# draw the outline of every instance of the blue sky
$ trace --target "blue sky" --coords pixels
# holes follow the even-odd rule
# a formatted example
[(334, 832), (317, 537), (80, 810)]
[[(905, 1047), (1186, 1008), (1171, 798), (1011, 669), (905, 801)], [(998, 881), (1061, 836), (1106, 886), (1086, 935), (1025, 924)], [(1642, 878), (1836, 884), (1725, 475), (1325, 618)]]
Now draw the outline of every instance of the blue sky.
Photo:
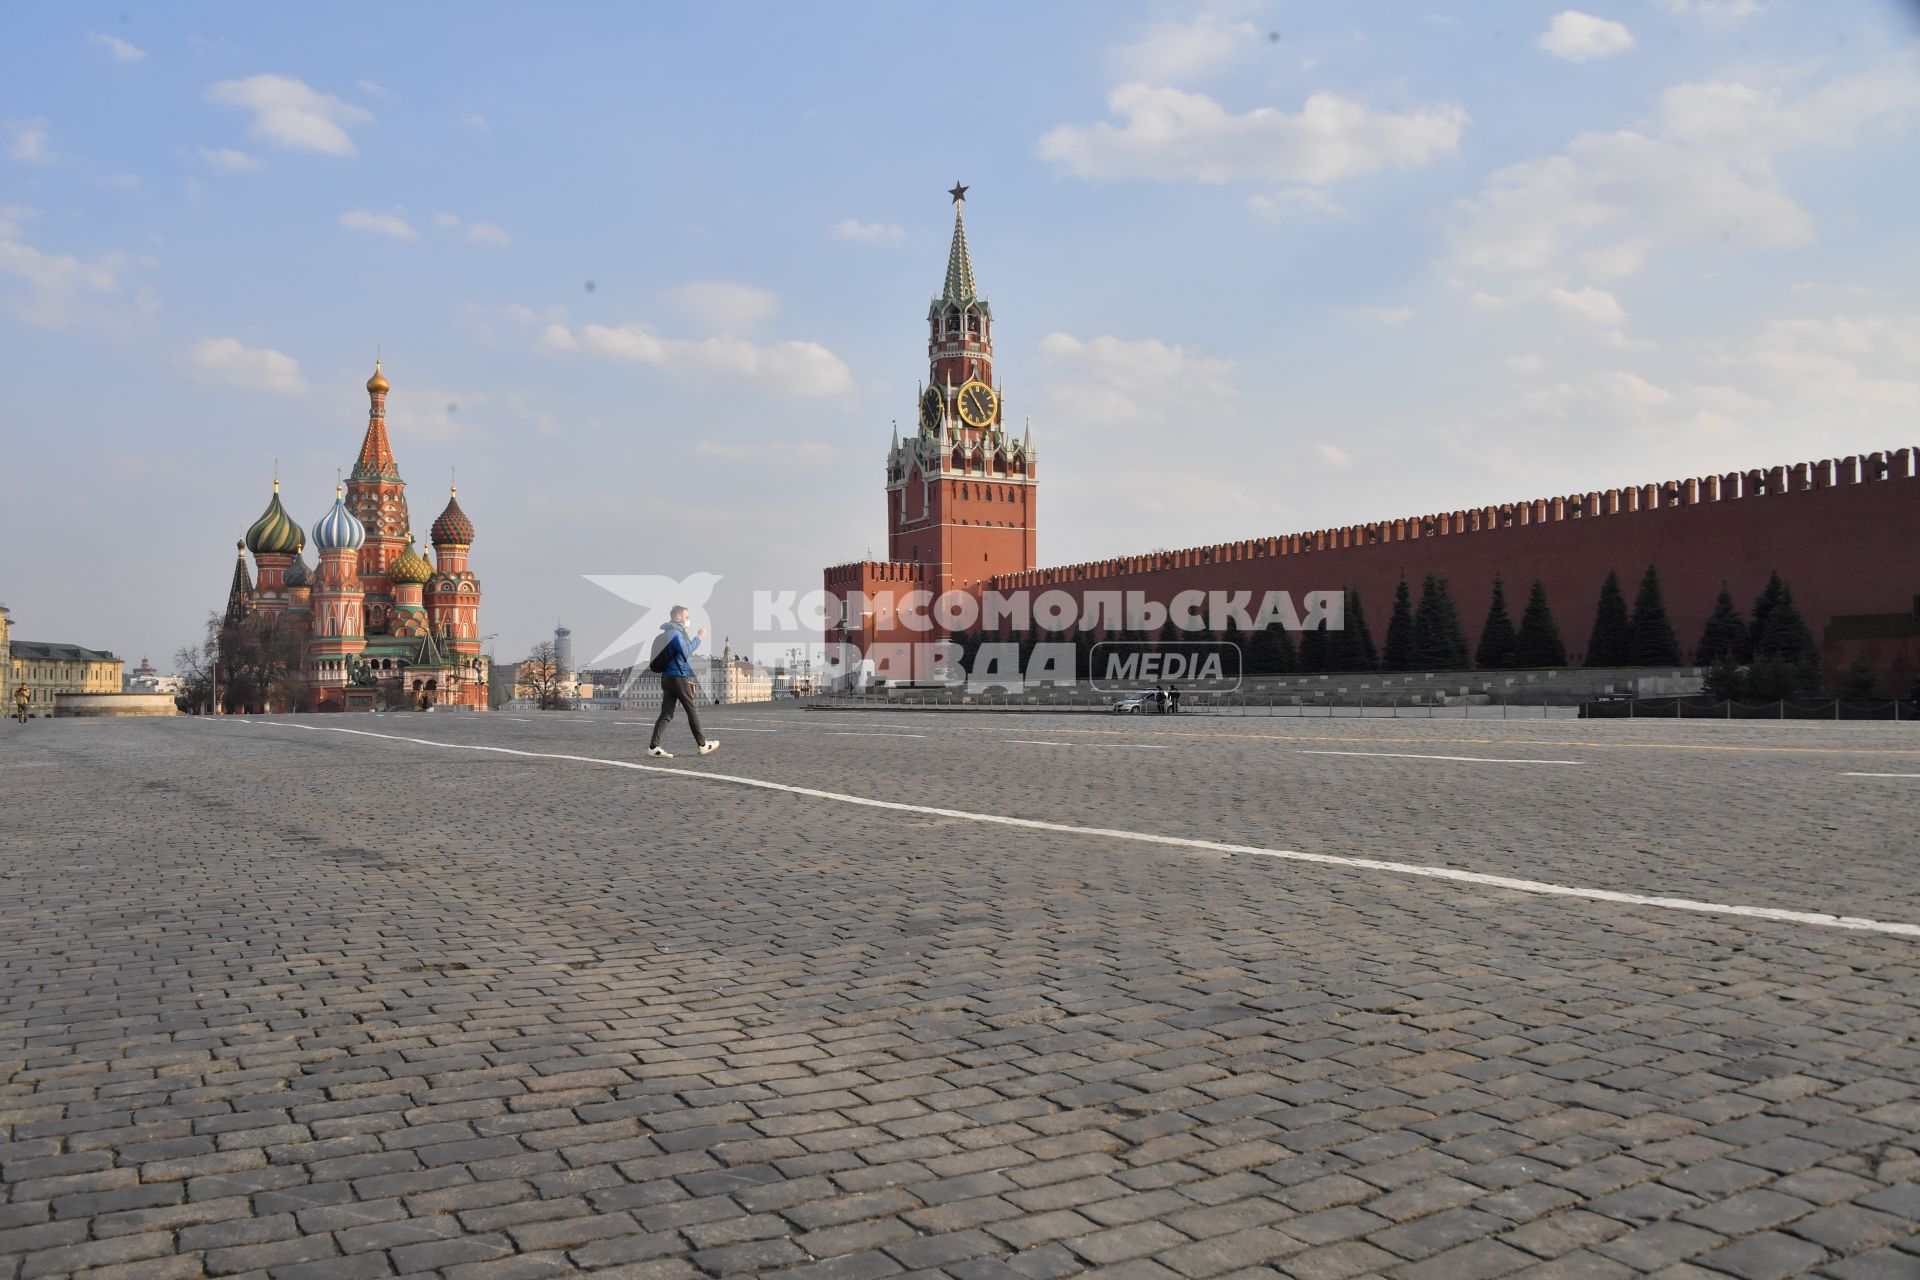
[(310, 526), (358, 445), (376, 343), (390, 378), (393, 443), (423, 532), (456, 465), (498, 655), (511, 660), (561, 618), (588, 652), (626, 626), (626, 607), (581, 574), (721, 572), (732, 591), (818, 585), (818, 568), (884, 548), (880, 471), (891, 420), (911, 421), (926, 301), (944, 271), (953, 181), (971, 184), (967, 220), (1013, 418), (1032, 416), (1041, 477), (1044, 564), (1911, 444), (1920, 401), (1915, 129), (1920, 103), (1915, 7), (1890, 0), (1646, 0), (1642, 3), (1050, 5), (898, 6), (331, 7), (10, 5), (0, 12), (0, 334), (7, 376), (0, 586), (20, 634), (166, 658), (222, 600), (234, 540), (266, 502), (276, 458), (294, 516)]

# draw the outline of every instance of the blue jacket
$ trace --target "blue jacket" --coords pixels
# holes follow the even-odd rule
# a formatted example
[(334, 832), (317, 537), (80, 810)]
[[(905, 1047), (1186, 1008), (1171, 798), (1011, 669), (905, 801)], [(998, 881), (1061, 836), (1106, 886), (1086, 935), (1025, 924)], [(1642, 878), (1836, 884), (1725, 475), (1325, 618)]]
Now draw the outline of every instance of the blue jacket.
[(673, 653), (662, 675), (692, 678), (693, 673), (688, 660), (701, 644), (699, 639), (689, 637), (682, 626), (670, 622), (661, 625), (660, 630), (666, 634), (666, 645)]

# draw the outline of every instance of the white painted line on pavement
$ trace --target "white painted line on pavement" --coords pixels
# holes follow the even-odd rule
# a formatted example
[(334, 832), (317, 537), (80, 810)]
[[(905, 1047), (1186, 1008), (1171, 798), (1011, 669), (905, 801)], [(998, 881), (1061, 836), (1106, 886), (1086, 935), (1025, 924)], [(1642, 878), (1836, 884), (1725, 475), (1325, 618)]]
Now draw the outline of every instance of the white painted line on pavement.
[(532, 722), (531, 718), (515, 717), (502, 715), (498, 717), (503, 720), (515, 721), (519, 722), (528, 723)]
[(1920, 778), (1920, 773), (1884, 773), (1848, 772), (1839, 776), (1871, 778)]
[(1402, 758), (1460, 762), (1536, 765), (1583, 765), (1588, 762), (1568, 760), (1471, 757), (1414, 753), (1308, 750), (1302, 749), (1299, 754), (1331, 756), (1352, 756), (1382, 758)]
[(882, 732), (859, 731), (820, 731), (826, 736), (858, 736), (881, 737), (924, 738), (928, 735), (917, 733)]
[(1040, 740), (1007, 740), (1014, 744), (1068, 747), (1084, 747), (1102, 749), (1154, 749), (1165, 750), (1174, 748), (1165, 744), (1147, 744), (1088, 742), (1075, 743)]
[(474, 744), (437, 741), (340, 727), (265, 721), (277, 727), (347, 734), (452, 750), (466, 750), (604, 766), (692, 780), (720, 782), (867, 808), (955, 819), (1000, 826), (1384, 872), (1546, 895), (1895, 935), (1920, 939), (1920, 924), (1765, 907), (1719, 903), (1549, 883), (1451, 868), (1245, 845), (1119, 829), (1093, 827), (877, 799), (737, 775), (611, 759)]

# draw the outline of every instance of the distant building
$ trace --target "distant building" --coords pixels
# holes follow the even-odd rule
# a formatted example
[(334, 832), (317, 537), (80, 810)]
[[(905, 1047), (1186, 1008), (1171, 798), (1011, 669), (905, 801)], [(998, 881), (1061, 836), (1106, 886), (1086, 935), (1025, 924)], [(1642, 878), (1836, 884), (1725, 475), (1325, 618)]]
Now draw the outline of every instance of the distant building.
[(729, 645), (718, 658), (708, 659), (706, 678), (713, 701), (720, 705), (771, 701), (774, 695), (775, 676), (772, 671), (743, 658), (735, 657)]
[(140, 665), (123, 676), (121, 692), (130, 693), (177, 695), (182, 691), (184, 682), (181, 677), (159, 674), (144, 656)]
[(38, 717), (52, 717), (58, 695), (65, 693), (120, 693), (122, 685), (122, 661), (110, 653), (65, 643), (12, 640), (10, 613), (4, 605), (0, 605), (0, 653), (5, 656), (4, 667), (7, 711), (11, 712), (13, 691), (23, 683), (29, 691), (29, 714)]

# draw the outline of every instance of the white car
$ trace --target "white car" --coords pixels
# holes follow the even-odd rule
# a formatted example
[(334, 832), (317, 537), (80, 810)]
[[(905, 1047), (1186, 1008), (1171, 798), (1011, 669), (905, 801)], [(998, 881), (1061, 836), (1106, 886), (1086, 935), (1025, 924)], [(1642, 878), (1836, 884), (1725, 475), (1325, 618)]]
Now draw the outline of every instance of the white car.
[(1111, 709), (1114, 714), (1158, 714), (1163, 712), (1159, 694), (1155, 691), (1147, 690), (1129, 694), (1114, 703)]

